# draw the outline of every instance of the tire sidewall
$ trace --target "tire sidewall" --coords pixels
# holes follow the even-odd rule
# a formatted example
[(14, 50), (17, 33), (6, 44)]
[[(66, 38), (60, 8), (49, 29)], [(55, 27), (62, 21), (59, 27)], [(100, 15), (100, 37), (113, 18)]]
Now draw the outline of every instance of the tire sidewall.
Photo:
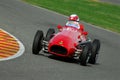
[(45, 40), (48, 41), (52, 38), (52, 36), (55, 32), (56, 31), (52, 28), (49, 28), (46, 35)]
[(81, 54), (79, 60), (80, 58), (80, 64), (84, 66), (86, 66), (88, 62), (89, 52), (89, 45), (88, 47), (87, 45), (83, 47), (83, 50)]
[(32, 47), (33, 53), (34, 54), (39, 54), (39, 52), (42, 48), (43, 36), (43, 32), (40, 30), (39, 29), (36, 33), (33, 43), (33, 49)]

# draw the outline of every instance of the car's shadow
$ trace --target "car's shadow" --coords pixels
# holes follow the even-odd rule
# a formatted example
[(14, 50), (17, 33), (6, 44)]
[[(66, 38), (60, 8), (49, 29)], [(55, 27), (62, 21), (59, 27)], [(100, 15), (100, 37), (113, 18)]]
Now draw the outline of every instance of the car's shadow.
[(63, 62), (74, 63), (78, 63), (78, 61), (72, 58), (66, 58), (57, 56), (47, 53), (42, 52), (38, 55), (43, 56), (44, 56), (54, 60), (62, 61)]
[(48, 58), (60, 61), (70, 63), (78, 63), (78, 61), (72, 58), (68, 58), (60, 57), (54, 55), (50, 55), (49, 57), (48, 55)]
[[(43, 56), (44, 56), (54, 60), (65, 62), (70, 63), (72, 63), (80, 65), (80, 64), (79, 60), (78, 60), (71, 58), (66, 58), (53, 55), (48, 53), (48, 54), (43, 52), (38, 55)], [(93, 65), (91, 64), (87, 64), (87, 67), (91, 67)], [(97, 64), (93, 64), (96, 65), (101, 65), (99, 63), (95, 63)], [(81, 64), (81, 66), (82, 66), (82, 65)]]

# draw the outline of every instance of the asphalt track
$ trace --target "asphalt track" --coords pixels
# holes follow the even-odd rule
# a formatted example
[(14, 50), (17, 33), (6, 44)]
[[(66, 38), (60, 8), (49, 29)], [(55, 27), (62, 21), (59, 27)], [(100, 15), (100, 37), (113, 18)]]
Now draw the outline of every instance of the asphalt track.
[(97, 64), (95, 65), (81, 66), (73, 61), (68, 61), (53, 59), (44, 56), (38, 55), (33, 55), (31, 50), (32, 46), (33, 39), (36, 32), (36, 30), (40, 29), (44, 31), (46, 34), (46, 30), (50, 27), (53, 27), (54, 29), (57, 24), (61, 24), (64, 25), (67, 19), (65, 16), (40, 8), (34, 7), (28, 4), (22, 2), (18, 0), (0, 0), (0, 27), (13, 35), (17, 38), (23, 43), (25, 47), (25, 51), (23, 55), (21, 57), (14, 59), (0, 62), (0, 80), (120, 80), (120, 35), (115, 33), (104, 30), (98, 28), (92, 27), (93, 26), (85, 23), (83, 24), (86, 26), (86, 30), (89, 31), (89, 35), (93, 38), (97, 38), (101, 40), (101, 47), (99, 59)]

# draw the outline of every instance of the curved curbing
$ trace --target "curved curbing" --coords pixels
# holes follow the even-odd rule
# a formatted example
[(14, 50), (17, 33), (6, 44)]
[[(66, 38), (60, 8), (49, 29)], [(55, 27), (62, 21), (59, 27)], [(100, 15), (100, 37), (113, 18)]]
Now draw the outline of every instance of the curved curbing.
[(23, 44), (14, 36), (6, 31), (5, 31), (2, 29), (0, 29), (0, 61), (8, 60), (16, 58), (20, 56), (24, 53), (25, 49)]

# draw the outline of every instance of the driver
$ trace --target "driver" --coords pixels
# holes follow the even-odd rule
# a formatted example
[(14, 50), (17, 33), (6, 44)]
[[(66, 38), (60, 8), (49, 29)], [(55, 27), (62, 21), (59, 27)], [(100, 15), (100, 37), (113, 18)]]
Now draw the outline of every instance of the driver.
[[(79, 23), (79, 17), (75, 14), (73, 14), (69, 16), (69, 20), (67, 22), (65, 26), (69, 26), (74, 27), (82, 31), (83, 33), (84, 31), (84, 26), (83, 25)], [(86, 36), (87, 35), (83, 34), (81, 36), (81, 41), (84, 41), (82, 42), (86, 41)]]
[(84, 26), (81, 24), (79, 24), (79, 17), (75, 14), (71, 14), (73, 15), (70, 15), (68, 20), (66, 24), (66, 26), (69, 26), (74, 27), (81, 30), (82, 31), (84, 31)]

